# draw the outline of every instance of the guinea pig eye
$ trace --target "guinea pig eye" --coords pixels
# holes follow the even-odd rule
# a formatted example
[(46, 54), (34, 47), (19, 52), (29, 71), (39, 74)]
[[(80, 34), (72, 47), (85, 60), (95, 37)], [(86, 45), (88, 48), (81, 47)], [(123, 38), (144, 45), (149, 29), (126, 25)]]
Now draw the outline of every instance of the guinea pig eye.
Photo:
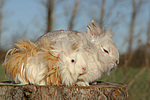
[(75, 60), (73, 59), (70, 61), (73, 63), (75, 63)]

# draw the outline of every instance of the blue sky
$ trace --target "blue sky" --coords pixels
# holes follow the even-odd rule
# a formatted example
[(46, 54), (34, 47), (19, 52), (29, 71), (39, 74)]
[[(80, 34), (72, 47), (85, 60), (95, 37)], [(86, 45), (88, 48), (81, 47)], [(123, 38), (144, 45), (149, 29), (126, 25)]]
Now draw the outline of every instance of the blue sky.
[[(44, 34), (44, 30), (46, 29), (46, 10), (42, 3), (41, 4), (41, 0), (4, 0), (5, 4), (3, 10), (2, 30), (2, 46), (6, 49), (12, 48), (11, 47), (10, 43), (15, 42), (21, 37), (23, 38), (26, 37), (22, 34), (26, 34), (30, 39), (35, 41), (38, 37)], [(104, 21), (105, 19), (104, 27), (110, 27), (115, 35), (113, 39), (117, 45), (120, 51), (121, 51), (125, 51), (126, 47), (127, 49), (127, 45), (126, 43), (125, 47), (121, 50), (121, 45), (128, 37), (129, 28), (131, 17), (132, 11), (131, 0), (127, 0), (114, 5), (116, 6), (111, 15), (107, 16), (106, 15)], [(100, 12), (100, 8), (98, 8), (101, 0), (93, 0), (93, 3), (89, 0), (80, 0), (79, 11), (77, 12), (77, 16), (75, 20), (75, 26), (73, 29), (77, 31), (86, 31), (86, 28), (87, 24), (91, 24), (91, 22), (93, 19), (98, 23)], [(53, 30), (57, 30), (62, 29), (67, 30), (68, 28), (68, 24), (70, 17), (74, 4), (74, 0), (66, 0), (62, 1), (60, 0), (56, 0), (55, 11), (54, 18), (55, 18), (54, 22), (54, 26)], [(139, 38), (145, 43), (146, 37), (147, 26), (149, 18), (150, 9), (149, 4), (150, 6), (150, 1), (146, 0), (148, 1), (142, 5), (139, 11), (138, 15), (136, 19), (135, 35), (139, 33), (138, 32), (142, 31), (143, 33), (137, 39), (136, 37), (137, 41)], [(111, 4), (112, 4), (111, 0), (106, 0), (106, 13), (110, 11)], [(114, 26), (112, 23), (113, 23), (114, 19), (118, 20), (118, 24)], [(133, 47), (136, 47), (136, 41), (134, 41), (135, 46)], [(16, 40), (13, 39), (16, 38)]]

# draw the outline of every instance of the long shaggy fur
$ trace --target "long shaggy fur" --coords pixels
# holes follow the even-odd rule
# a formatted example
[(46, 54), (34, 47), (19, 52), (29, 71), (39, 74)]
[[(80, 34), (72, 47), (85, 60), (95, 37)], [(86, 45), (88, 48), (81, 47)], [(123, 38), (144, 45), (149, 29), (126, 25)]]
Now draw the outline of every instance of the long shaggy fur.
[[(66, 41), (63, 41), (59, 42), (55, 43), (57, 44), (50, 46), (56, 49), (50, 50), (52, 55), (53, 54), (54, 56), (58, 56), (57, 68), (59, 68), (61, 76), (62, 82), (63, 85), (67, 85), (69, 86), (75, 84), (80, 73), (81, 74), (82, 74), (86, 72), (87, 65), (85, 60), (82, 54), (82, 53), (81, 49), (80, 51), (78, 45), (74, 43)], [(74, 60), (74, 62), (71, 61)]]
[[(48, 42), (43, 42), (44, 44), (39, 44), (39, 46), (28, 40), (29, 41), (23, 41), (25, 40), (21, 39), (17, 42), (19, 43), (13, 43), (14, 46), (15, 44), (15, 48), (8, 51), (6, 55), (5, 60), (3, 65), (5, 69), (5, 73), (12, 76), (13, 80), (17, 83), (26, 84), (30, 83), (33, 84), (60, 84), (61, 82), (59, 71), (56, 66), (57, 60), (58, 62), (57, 58), (50, 54), (49, 50), (47, 49), (53, 49), (51, 48), (44, 48), (48, 45), (50, 45), (53, 43), (46, 44)], [(40, 45), (43, 45), (41, 48)]]
[(25, 83), (29, 83), (28, 82), (26, 75), (23, 75), (23, 70), (24, 72), (27, 70), (25, 70), (27, 62), (27, 59), (32, 56), (37, 56), (37, 54), (38, 50), (36, 49), (37, 47), (35, 44), (30, 41), (23, 41), (23, 39), (21, 39), (17, 42), (19, 43), (13, 43), (13, 45), (17, 46), (13, 49), (11, 49), (7, 52), (4, 63), (3, 65), (5, 69), (5, 73), (8, 74), (10, 74), (15, 82), (20, 83), (19, 79), (15, 78), (17, 77), (15, 76), (19, 74), (19, 78), (21, 78), (23, 82), (24, 81)]
[(51, 46), (54, 45), (54, 42), (50, 42), (45, 39), (46, 40), (42, 40), (42, 42), (37, 43), (38, 47), (40, 47), (41, 51), (38, 55), (39, 59), (43, 59), (44, 62), (42, 63), (45, 63), (47, 69), (45, 73), (46, 73), (44, 81), (45, 81), (45, 84), (50, 85), (57, 85), (61, 84), (60, 70), (56, 67), (57, 61), (58, 63), (58, 58), (57, 56), (53, 56), (50, 52), (50, 50), (51, 50), (55, 49)]
[[(79, 49), (83, 51), (83, 55), (85, 59), (88, 66), (88, 71), (85, 73), (80, 73), (78, 77), (78, 81), (77, 85), (83, 85), (81, 86), (89, 85), (89, 83), (101, 78), (104, 74), (109, 74), (112, 69), (116, 68), (116, 67), (119, 62), (119, 52), (117, 47), (113, 41), (112, 39), (113, 35), (110, 29), (109, 29), (102, 31), (94, 21), (92, 21), (92, 26), (90, 25), (87, 26), (87, 33), (82, 33), (74, 31), (66, 31), (62, 30), (50, 32), (41, 36), (34, 44), (30, 41), (23, 41), (22, 39), (17, 43), (14, 44), (16, 47), (12, 49), (7, 52), (6, 57), (4, 63), (5, 72), (11, 75), (13, 79), (17, 83), (24, 83), (45, 84), (56, 84), (62, 83), (62, 79), (66, 80), (63, 78), (61, 78), (61, 74), (63, 74), (57, 67), (57, 62), (59, 62), (59, 56), (56, 56), (57, 53), (60, 53), (60, 51), (57, 51), (55, 47), (50, 45), (53, 45), (57, 43), (55, 42), (61, 42), (65, 40), (71, 42), (76, 43), (70, 48), (74, 50), (79, 47), (81, 47)], [(79, 60), (80, 61), (78, 65), (83, 64), (83, 61)], [(74, 70), (71, 72), (80, 72), (78, 71), (74, 71)], [(52, 54), (53, 50), (56, 53)], [(67, 67), (68, 65), (63, 64)], [(87, 65), (85, 64), (84, 68)], [(69, 70), (65, 69), (66, 70), (69, 72)], [(65, 74), (66, 76), (69, 74)], [(74, 69), (77, 70), (77, 68)], [(61, 63), (60, 66), (61, 68)]]

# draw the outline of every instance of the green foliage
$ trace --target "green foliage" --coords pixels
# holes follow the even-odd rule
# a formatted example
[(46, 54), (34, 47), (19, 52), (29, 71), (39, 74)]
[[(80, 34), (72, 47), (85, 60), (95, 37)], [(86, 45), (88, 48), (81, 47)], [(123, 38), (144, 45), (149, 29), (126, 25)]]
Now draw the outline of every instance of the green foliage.
[[(150, 91), (150, 68), (147, 68), (141, 73), (142, 68), (130, 68), (124, 69), (120, 67), (114, 71), (111, 72), (109, 76), (107, 75), (106, 75), (99, 80), (103, 81), (112, 82), (116, 82), (123, 83), (127, 85), (128, 95), (129, 95), (128, 100), (150, 100), (150, 95), (149, 97)], [(128, 86), (132, 81), (132, 84), (129, 88)], [(138, 76), (137, 78), (135, 77)]]
[(5, 73), (3, 68), (1, 63), (0, 66), (0, 82), (5, 80)]

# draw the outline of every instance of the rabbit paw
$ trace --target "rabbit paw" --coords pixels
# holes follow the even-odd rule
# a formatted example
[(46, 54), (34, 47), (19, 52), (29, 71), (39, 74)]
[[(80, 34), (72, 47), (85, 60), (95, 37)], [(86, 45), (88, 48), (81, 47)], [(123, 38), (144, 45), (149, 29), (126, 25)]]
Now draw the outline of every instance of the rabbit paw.
[(88, 82), (80, 82), (82, 81), (76, 83), (78, 87), (79, 86), (90, 86)]

